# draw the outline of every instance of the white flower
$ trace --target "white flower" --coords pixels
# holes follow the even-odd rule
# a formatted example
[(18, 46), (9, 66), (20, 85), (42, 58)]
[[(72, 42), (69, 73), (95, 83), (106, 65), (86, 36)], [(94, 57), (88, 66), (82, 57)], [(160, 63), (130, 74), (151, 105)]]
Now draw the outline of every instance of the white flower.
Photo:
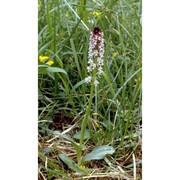
[(96, 79), (95, 79), (94, 85), (95, 85), (96, 88), (99, 83)]
[(103, 73), (101, 65), (98, 69), (98, 73), (97, 71), (98, 76), (101, 76), (102, 72)]
[(93, 55), (96, 56), (98, 55), (98, 50), (94, 50)]
[(87, 68), (88, 73), (92, 71), (91, 67), (89, 65)]
[(87, 76), (89, 77), (85, 78), (85, 82), (88, 83), (90, 83), (92, 78), (91, 76)]

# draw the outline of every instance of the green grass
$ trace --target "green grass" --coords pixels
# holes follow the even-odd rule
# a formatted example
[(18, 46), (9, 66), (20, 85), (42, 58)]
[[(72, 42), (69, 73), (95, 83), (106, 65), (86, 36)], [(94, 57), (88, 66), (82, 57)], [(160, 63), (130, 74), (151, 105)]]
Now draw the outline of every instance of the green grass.
[[(55, 63), (51, 66), (59, 69), (55, 72), (46, 71), (44, 67), (39, 66), (39, 76), (38, 80), (39, 92), (39, 119), (38, 123), (39, 133), (39, 179), (51, 179), (53, 178), (70, 179), (74, 178), (79, 179), (83, 177), (87, 179), (91, 177), (108, 178), (114, 178), (120, 177), (141, 179), (141, 105), (142, 91), (141, 87), (142, 61), (142, 48), (141, 33), (142, 29), (140, 21), (141, 17), (141, 1), (137, 0), (103, 0), (99, 1), (73, 0), (39, 0), (38, 25), (38, 42), (39, 46), (38, 51), (39, 56), (47, 56)], [(104, 72), (101, 78), (97, 91), (97, 107), (95, 107), (95, 95), (93, 94), (92, 102), (88, 118), (88, 128), (90, 135), (87, 140), (83, 140), (80, 156), (84, 156), (98, 146), (107, 145), (111, 146), (115, 149), (115, 153), (107, 156), (101, 160), (92, 160), (75, 169), (62, 160), (60, 153), (68, 156), (74, 163), (78, 163), (77, 151), (71, 142), (61, 137), (56, 136), (51, 132), (58, 131), (71, 137), (78, 145), (80, 141), (72, 137), (81, 130), (82, 123), (85, 116), (90, 94), (90, 85), (84, 83), (84, 80), (87, 76), (87, 70), (89, 37), (90, 31), (96, 26), (100, 27), (105, 35), (105, 41)], [(50, 147), (50, 152), (42, 154), (43, 148)], [(39, 62), (40, 66), (46, 64)], [(134, 155), (135, 161), (132, 160)]]

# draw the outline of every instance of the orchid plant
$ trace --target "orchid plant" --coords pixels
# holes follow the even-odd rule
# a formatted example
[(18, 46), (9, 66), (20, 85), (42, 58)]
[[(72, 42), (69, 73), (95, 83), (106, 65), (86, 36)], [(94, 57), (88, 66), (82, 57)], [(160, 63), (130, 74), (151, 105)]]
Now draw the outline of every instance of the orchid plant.
[[(77, 152), (78, 165), (76, 166), (82, 170), (82, 165), (85, 161), (96, 160), (104, 158), (105, 155), (109, 154), (113, 154), (115, 151), (113, 147), (106, 145), (96, 147), (94, 150), (87, 154), (83, 157), (82, 155), (83, 145), (83, 141), (85, 138), (85, 134), (87, 125), (92, 103), (92, 99), (94, 92), (94, 88), (95, 90), (95, 112), (97, 112), (97, 88), (99, 84), (99, 79), (103, 72), (103, 68), (104, 44), (104, 34), (100, 28), (96, 27), (91, 31), (90, 36), (90, 38), (88, 56), (88, 60), (87, 71), (89, 75), (89, 76), (85, 78), (85, 82), (92, 85), (91, 86), (89, 100), (84, 119), (83, 120), (81, 125), (80, 138), (80, 144), (78, 144), (71, 138), (58, 132), (55, 132), (55, 134), (62, 137), (71, 142)], [(61, 153), (60, 157), (65, 163), (70, 161), (70, 168), (74, 167), (74, 162), (68, 157), (62, 154)]]

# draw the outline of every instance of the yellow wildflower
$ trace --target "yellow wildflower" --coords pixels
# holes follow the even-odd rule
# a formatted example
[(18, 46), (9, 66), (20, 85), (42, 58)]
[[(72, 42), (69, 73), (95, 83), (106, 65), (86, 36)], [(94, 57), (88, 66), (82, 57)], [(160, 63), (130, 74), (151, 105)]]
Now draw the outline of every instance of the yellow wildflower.
[(43, 5), (39, 3), (38, 2), (38, 7), (41, 7)]
[(101, 13), (99, 12), (95, 12), (95, 11), (90, 14), (92, 14), (98, 18), (102, 17), (101, 16)]
[(50, 66), (55, 63), (53, 62), (55, 61), (50, 60), (46, 63), (46, 64)]
[(116, 57), (118, 54), (118, 52), (113, 52), (113, 57)]
[(43, 63), (43, 62), (49, 58), (48, 56), (39, 56), (39, 61)]

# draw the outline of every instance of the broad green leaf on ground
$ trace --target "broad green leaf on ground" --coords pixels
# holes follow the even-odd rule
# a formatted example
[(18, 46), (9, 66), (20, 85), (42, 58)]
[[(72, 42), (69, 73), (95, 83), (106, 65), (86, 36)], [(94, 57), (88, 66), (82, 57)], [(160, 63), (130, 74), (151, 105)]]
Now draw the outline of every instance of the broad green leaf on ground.
[[(81, 135), (81, 131), (79, 131), (75, 134), (74, 134), (73, 138), (80, 140)], [(84, 139), (83, 140), (90, 138), (90, 134), (88, 130), (87, 129), (85, 130)]]
[(76, 171), (76, 168), (75, 168), (77, 165), (71, 158), (63, 154), (59, 154), (60, 159), (71, 169), (75, 171)]
[(80, 145), (73, 140), (72, 138), (65, 134), (63, 134), (58, 131), (54, 131), (53, 133), (54, 135), (59, 136), (63, 138), (72, 143), (72, 144), (76, 150), (78, 154), (81, 150)]
[(85, 169), (84, 170), (78, 167), (77, 163), (76, 163), (69, 157), (64, 154), (59, 154), (60, 159), (72, 170), (79, 173), (83, 173)]
[(113, 147), (106, 145), (97, 147), (92, 151), (84, 156), (83, 161), (98, 160), (103, 159), (106, 155), (111, 154), (112, 154), (116, 151), (115, 150)]

